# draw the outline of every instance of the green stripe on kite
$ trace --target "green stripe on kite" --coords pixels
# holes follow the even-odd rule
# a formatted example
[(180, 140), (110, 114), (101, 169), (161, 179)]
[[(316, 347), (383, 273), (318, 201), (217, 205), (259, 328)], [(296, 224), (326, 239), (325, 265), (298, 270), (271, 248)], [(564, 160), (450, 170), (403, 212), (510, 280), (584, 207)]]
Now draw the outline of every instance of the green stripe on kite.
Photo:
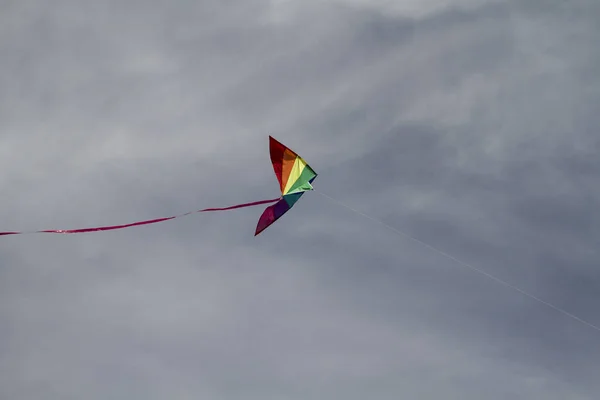
[(290, 188), (288, 193), (292, 193), (299, 190), (306, 191), (312, 190), (312, 186), (309, 181), (316, 176), (315, 172), (307, 165), (302, 172), (300, 176), (294, 184)]

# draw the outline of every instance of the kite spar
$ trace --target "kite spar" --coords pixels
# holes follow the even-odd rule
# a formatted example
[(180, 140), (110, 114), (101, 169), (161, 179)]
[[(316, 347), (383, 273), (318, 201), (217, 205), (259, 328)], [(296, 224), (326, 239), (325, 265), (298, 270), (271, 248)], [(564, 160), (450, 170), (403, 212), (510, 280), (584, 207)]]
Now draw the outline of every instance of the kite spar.
[(275, 203), (265, 209), (258, 222), (255, 233), (256, 236), (277, 220), (290, 209), (306, 191), (313, 190), (311, 183), (318, 176), (311, 167), (296, 153), (269, 135), (270, 155), (274, 170), (280, 185), (281, 197), (275, 199), (263, 200), (226, 207), (218, 208), (207, 208), (179, 215), (135, 222), (126, 224), (75, 229), (61, 229), (30, 231), (10, 231), (0, 232), (0, 236), (40, 233), (47, 233), (70, 234), (122, 229), (137, 226), (153, 224), (167, 221), (197, 213), (229, 210), (266, 204)]

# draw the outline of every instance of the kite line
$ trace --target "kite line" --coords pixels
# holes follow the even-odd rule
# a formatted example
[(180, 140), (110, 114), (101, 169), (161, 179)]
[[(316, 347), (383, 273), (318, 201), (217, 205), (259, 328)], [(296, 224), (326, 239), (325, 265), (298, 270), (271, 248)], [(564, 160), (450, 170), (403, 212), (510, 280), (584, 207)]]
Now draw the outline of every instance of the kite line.
[(42, 233), (71, 234), (122, 229), (136, 226), (153, 224), (175, 219), (190, 215), (196, 213), (204, 212), (223, 211), (271, 203), (278, 202), (282, 198), (263, 200), (220, 208), (208, 208), (189, 212), (179, 215), (155, 219), (141, 221), (120, 225), (103, 226), (90, 228), (76, 229), (62, 229), (50, 230), (28, 231), (14, 231), (0, 232), (0, 236)]
[(441, 250), (398, 229), (393, 227), (379, 219), (373, 217), (353, 208), (338, 200), (328, 195), (316, 190), (313, 191), (317, 193), (331, 201), (355, 213), (381, 225), (400, 236), (407, 238), (453, 261), (458, 264), (484, 276), (504, 286), (514, 290), (531, 299), (557, 311), (568, 317), (585, 325), (599, 332), (600, 332), (600, 327), (593, 324), (561, 308), (530, 293), (483, 270), (465, 262)]

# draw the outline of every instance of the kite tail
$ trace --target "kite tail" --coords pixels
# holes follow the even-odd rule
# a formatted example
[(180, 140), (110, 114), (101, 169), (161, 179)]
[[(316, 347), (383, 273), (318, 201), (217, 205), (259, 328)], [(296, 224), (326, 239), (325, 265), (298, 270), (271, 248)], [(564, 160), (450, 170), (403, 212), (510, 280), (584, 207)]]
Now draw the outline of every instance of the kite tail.
[(282, 198), (280, 196), (279, 198), (267, 200), (256, 201), (254, 202), (241, 204), (227, 207), (223, 208), (209, 208), (196, 211), (197, 212), (218, 211), (230, 210), (239, 208), (248, 207), (265, 204), (273, 203), (278, 201)]
[(114, 230), (143, 225), (154, 224), (190, 215), (194, 213), (231, 210), (241, 208), (277, 202), (282, 198), (278, 198), (276, 199), (264, 200), (247, 203), (221, 208), (208, 208), (199, 210), (192, 212), (188, 212), (184, 214), (174, 216), (155, 219), (141, 221), (120, 225), (105, 226), (88, 228), (74, 229), (41, 230), (37, 231), (28, 232), (12, 231), (0, 232), (0, 236), (39, 233), (51, 233), (70, 234)]

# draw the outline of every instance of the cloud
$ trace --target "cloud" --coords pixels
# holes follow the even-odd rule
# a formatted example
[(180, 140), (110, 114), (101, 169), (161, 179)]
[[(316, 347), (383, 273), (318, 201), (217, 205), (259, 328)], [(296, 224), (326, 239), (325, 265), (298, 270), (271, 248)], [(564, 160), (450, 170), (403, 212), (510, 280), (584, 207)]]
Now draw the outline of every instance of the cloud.
[[(299, 152), (319, 173), (316, 189), (598, 325), (598, 221), (597, 102), (597, 5), (582, 0), (568, 3), (489, 1), (169, 1), (43, 2), (33, 0), (8, 3), (0, 18), (0, 153), (3, 229), (65, 228), (116, 223), (271, 197), (278, 192), (266, 151), (269, 133)], [(205, 214), (145, 228), (77, 236), (11, 236), (0, 241), (0, 397), (8, 399), (135, 398), (296, 399), (304, 398), (593, 399), (598, 391), (598, 335), (583, 325), (511, 291), (312, 193), (261, 237), (251, 237), (261, 208), (218, 214)]]

